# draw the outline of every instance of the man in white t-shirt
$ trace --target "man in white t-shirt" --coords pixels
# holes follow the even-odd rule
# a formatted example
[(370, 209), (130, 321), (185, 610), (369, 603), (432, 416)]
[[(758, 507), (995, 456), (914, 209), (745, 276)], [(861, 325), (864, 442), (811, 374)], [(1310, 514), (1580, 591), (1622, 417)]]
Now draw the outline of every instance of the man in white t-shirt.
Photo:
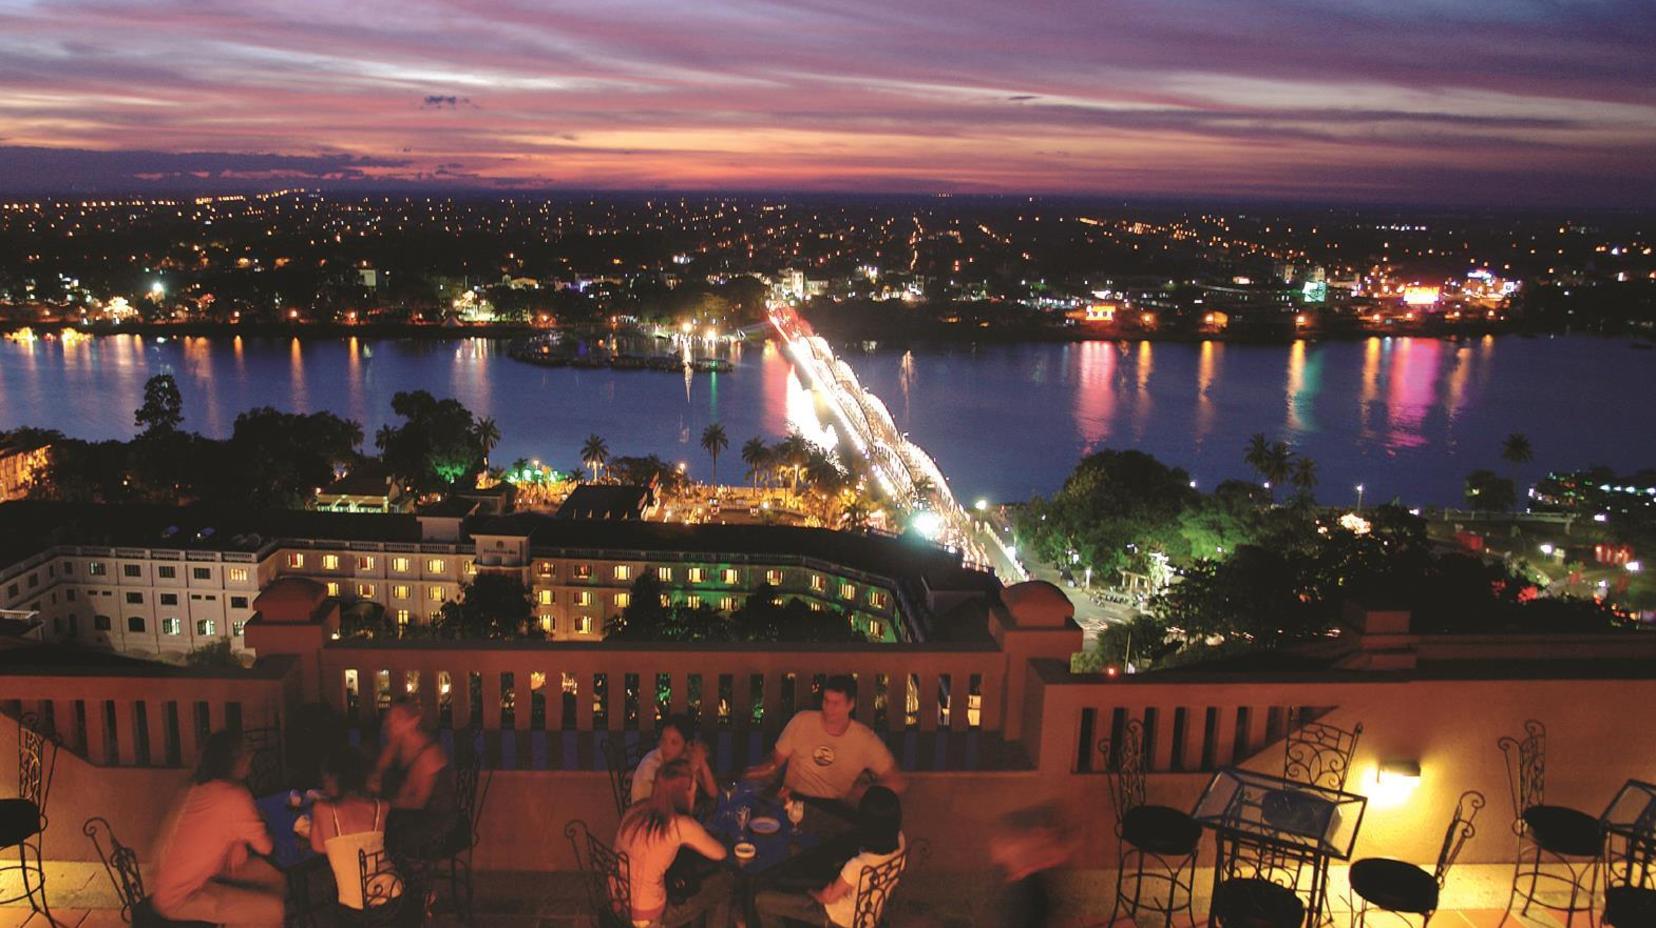
[(748, 769), (746, 776), (752, 779), (772, 779), (785, 768), (784, 785), (791, 793), (810, 798), (857, 803), (866, 787), (863, 778), (865, 771), (873, 776), (873, 782), (900, 794), (907, 784), (889, 749), (871, 729), (850, 717), (856, 702), (855, 683), (849, 676), (838, 675), (828, 678), (823, 687), (820, 711), (801, 711), (791, 719), (779, 737), (770, 760)]

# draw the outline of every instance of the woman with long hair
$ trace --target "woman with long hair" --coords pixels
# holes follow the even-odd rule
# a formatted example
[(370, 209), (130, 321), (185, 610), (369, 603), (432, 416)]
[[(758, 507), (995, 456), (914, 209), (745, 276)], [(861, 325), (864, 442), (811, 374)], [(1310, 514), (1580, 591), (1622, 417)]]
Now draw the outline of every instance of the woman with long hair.
[(401, 894), (402, 886), (393, 874), (383, 873), (370, 877), (369, 900), (364, 900), (360, 853), (376, 854), (385, 850), (385, 828), (390, 804), (368, 794), (366, 762), (355, 747), (343, 746), (325, 759), (322, 771), (322, 784), (327, 797), (314, 803), (311, 816), (310, 841), (313, 850), (327, 857), (335, 878), (340, 906), (354, 910), (385, 904)]
[(271, 854), (274, 846), (245, 783), (251, 768), (251, 756), (237, 732), (219, 731), (206, 738), (191, 784), (174, 814), (158, 858), (152, 901), (159, 915), (173, 921), (204, 921), (236, 928), (280, 928), (284, 919), (285, 877), (261, 855)]
[(728, 924), (733, 880), (725, 870), (704, 880), (696, 895), (680, 903), (670, 903), (667, 888), (667, 872), (682, 848), (688, 848), (709, 861), (723, 861), (728, 851), (691, 816), (695, 779), (690, 762), (684, 757), (660, 765), (650, 797), (631, 806), (623, 816), (616, 841), (616, 849), (629, 857), (630, 917), (635, 928), (677, 928), (712, 910), (711, 927), (722, 928)]

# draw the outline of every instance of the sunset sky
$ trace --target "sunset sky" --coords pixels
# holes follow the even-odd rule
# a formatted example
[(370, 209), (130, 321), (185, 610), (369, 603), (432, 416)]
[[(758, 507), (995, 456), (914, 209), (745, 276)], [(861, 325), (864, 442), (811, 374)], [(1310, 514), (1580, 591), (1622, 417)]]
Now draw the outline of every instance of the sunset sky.
[(129, 189), (190, 183), (249, 186), (281, 181), (512, 187), (1088, 194), (1361, 202), (1656, 206), (1656, 3), (1644, 0), (885, 0), (517, 2), (513, 0), (198, 0), (0, 1), (0, 190)]

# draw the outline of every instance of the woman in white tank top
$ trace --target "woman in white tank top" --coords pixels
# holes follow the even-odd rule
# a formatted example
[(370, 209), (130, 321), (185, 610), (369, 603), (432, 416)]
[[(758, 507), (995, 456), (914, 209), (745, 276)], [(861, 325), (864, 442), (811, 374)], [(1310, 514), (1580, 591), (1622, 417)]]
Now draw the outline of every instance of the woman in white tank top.
[[(366, 764), (361, 754), (353, 748), (346, 747), (328, 758), (323, 769), (323, 786), (330, 798), (316, 801), (312, 811), (311, 843), (314, 850), (326, 856), (336, 881), (340, 906), (355, 910), (364, 909), (361, 853), (366, 852), (373, 867), (374, 855), (384, 852), (386, 803), (366, 795)], [(384, 862), (380, 873), (369, 876), (369, 904), (378, 905), (389, 901), (402, 893), (401, 882)]]

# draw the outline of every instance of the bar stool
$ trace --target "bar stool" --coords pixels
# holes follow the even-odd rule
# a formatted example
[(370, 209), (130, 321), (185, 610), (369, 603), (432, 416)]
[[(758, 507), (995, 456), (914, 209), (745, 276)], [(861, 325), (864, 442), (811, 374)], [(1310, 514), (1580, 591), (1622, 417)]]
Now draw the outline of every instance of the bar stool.
[(1317, 866), (1315, 855), (1306, 848), (1275, 844), (1222, 827), (1217, 831), (1218, 853), (1222, 862), (1221, 878), (1215, 887), (1209, 914), (1209, 924), (1225, 928), (1297, 928), (1306, 922), (1306, 904), (1295, 888), (1306, 884), (1306, 869)]
[[(1594, 923), (1593, 906), (1599, 878), (1602, 840), (1598, 819), (1579, 810), (1545, 804), (1546, 728), (1539, 720), (1526, 720), (1523, 740), (1504, 735), (1497, 743), (1506, 760), (1514, 812), (1513, 830), (1518, 839), (1513, 882), (1508, 904), (1501, 923), (1505, 924), (1517, 899), (1525, 900), (1520, 915), (1527, 915), (1532, 903), (1563, 914), (1566, 926), (1570, 926), (1576, 912), (1586, 912), (1589, 927)], [(1542, 886), (1557, 886), (1568, 891), (1567, 901), (1550, 902), (1540, 896)], [(1552, 865), (1552, 873), (1543, 869), (1544, 864)]]
[(27, 899), (33, 911), (52, 919), (47, 900), (42, 852), (43, 836), (48, 824), (46, 807), (53, 778), (59, 745), (55, 736), (47, 732), (33, 713), (24, 713), (18, 717), (18, 798), (0, 799), (0, 852), (16, 849), (19, 863), (0, 867), (0, 876), (14, 872), (19, 873), (23, 894), (0, 900), (0, 906)]
[[(1107, 738), (1098, 745), (1109, 773), (1111, 799), (1115, 809), (1118, 852), (1116, 899), (1107, 925), (1113, 925), (1122, 914), (1136, 919), (1141, 909), (1160, 913), (1170, 927), (1174, 913), (1182, 909), (1194, 920), (1192, 908), (1195, 858), (1203, 827), (1188, 814), (1172, 807), (1147, 804), (1146, 797), (1142, 723), (1133, 719), (1127, 723), (1112, 764), (1112, 744)], [(1167, 886), (1165, 895), (1145, 899), (1144, 890), (1159, 884)]]
[(1626, 837), (1624, 850), (1619, 854), (1612, 853), (1611, 846), (1614, 842), (1607, 839), (1605, 859), (1603, 923), (1618, 928), (1645, 928), (1656, 924), (1656, 815), (1652, 809), (1644, 815), (1634, 833)]
[(1408, 914), (1420, 915), (1422, 928), (1429, 924), (1439, 905), (1441, 892), (1447, 875), (1465, 844), (1475, 834), (1474, 819), (1486, 803), (1483, 793), (1467, 790), (1458, 800), (1452, 820), (1446, 830), (1434, 870), (1429, 873), (1420, 867), (1403, 861), (1386, 858), (1367, 858), (1356, 861), (1349, 869), (1350, 889), (1362, 902), (1352, 906), (1354, 925), (1366, 925), (1367, 912), (1371, 907), (1394, 914), (1406, 923)]

